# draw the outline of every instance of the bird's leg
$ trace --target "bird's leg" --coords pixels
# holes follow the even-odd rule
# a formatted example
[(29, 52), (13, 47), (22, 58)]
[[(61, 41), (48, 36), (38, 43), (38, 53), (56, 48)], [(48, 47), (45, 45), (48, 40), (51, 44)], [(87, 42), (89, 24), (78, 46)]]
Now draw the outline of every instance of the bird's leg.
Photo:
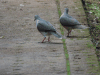
[(43, 43), (46, 38), (45, 36), (42, 42)]
[(50, 35), (48, 38), (48, 42), (50, 42)]
[(68, 32), (68, 35), (66, 36), (69, 36), (69, 31), (68, 27), (64, 26), (62, 27), (65, 27)]
[(71, 36), (71, 33), (72, 29), (68, 29), (68, 36), (67, 34), (68, 38), (70, 33)]
[(68, 30), (68, 36), (67, 34), (68, 38), (70, 33), (71, 35), (71, 29), (69, 32)]
[(72, 28), (69, 32), (70, 36), (71, 34)]
[(67, 37), (69, 37), (69, 30), (68, 33)]

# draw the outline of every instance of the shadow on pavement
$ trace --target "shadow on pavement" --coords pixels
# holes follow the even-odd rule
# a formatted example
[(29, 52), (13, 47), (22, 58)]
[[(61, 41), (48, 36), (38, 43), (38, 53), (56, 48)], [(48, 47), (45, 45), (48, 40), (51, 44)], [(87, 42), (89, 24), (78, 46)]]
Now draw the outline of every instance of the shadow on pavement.
[(39, 42), (37, 43), (46, 44), (62, 44), (64, 43), (52, 42), (44, 41), (46, 42), (41, 43), (43, 42)]
[(91, 36), (67, 36), (67, 38), (89, 38)]

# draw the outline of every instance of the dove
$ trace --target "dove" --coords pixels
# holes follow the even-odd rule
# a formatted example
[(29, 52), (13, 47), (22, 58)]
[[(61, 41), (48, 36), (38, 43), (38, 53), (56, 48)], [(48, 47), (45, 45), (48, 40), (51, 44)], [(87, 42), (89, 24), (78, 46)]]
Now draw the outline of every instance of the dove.
[(60, 39), (62, 39), (62, 35), (56, 31), (56, 30), (53, 25), (49, 22), (45, 20), (42, 19), (42, 17), (41, 19), (39, 15), (35, 15), (35, 17), (34, 22), (36, 19), (36, 26), (38, 30), (44, 37), (43, 41), (42, 39), (42, 44), (46, 38), (47, 35), (48, 37), (48, 42), (50, 42), (50, 35), (54, 35), (56, 37)]
[(64, 12), (60, 17), (60, 19), (59, 19), (62, 26), (68, 31), (68, 35), (67, 35), (68, 37), (70, 33), (71, 34), (72, 29), (85, 29), (90, 28), (80, 24), (79, 21), (76, 20), (76, 19), (69, 15), (68, 14), (69, 9), (67, 8), (66, 7)]

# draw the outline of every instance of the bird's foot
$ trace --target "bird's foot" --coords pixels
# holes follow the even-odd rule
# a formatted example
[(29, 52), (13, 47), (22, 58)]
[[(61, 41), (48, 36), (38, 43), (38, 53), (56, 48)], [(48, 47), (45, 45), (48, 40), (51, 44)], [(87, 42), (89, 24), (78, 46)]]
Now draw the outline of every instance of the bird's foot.
[(45, 43), (43, 41), (40, 43)]
[(70, 37), (68, 34), (67, 37)]

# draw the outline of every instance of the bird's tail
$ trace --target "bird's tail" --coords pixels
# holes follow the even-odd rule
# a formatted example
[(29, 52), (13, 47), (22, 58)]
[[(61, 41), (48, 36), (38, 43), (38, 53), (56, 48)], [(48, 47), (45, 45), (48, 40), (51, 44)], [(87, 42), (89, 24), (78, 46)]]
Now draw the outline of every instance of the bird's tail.
[(60, 39), (66, 39), (66, 37), (61, 35), (60, 33), (56, 32), (52, 32), (51, 34)]
[(80, 29), (84, 29), (91, 28), (83, 25), (77, 25), (76, 28)]

